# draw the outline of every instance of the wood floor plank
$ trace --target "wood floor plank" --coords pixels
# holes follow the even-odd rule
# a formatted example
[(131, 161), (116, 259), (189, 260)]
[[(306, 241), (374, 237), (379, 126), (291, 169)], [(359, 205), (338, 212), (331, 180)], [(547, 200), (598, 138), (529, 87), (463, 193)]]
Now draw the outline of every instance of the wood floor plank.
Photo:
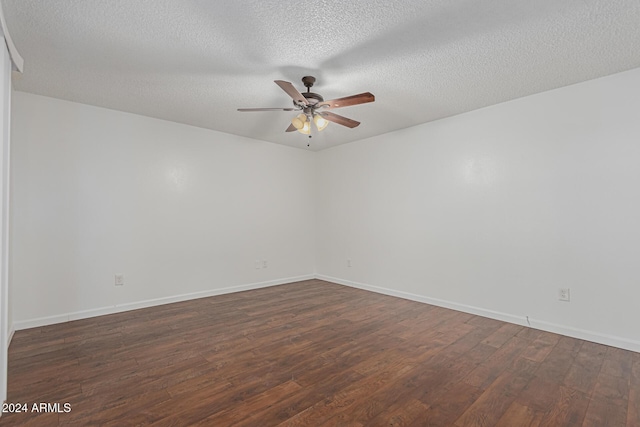
[(560, 391), (557, 399), (550, 410), (546, 412), (540, 423), (543, 426), (578, 426), (582, 425), (590, 400), (588, 396), (581, 392), (564, 386), (560, 386)]
[(522, 357), (537, 362), (542, 362), (551, 352), (559, 340), (560, 336), (544, 332), (541, 332), (537, 338), (522, 352)]
[(421, 358), (410, 358), (411, 369), (405, 370), (403, 375), (398, 376), (393, 383), (382, 385), (354, 403), (347, 410), (343, 410), (328, 421), (326, 425), (339, 425), (349, 420), (354, 420), (365, 425), (371, 425), (376, 418), (384, 418), (388, 408), (400, 405), (407, 401), (418, 400), (424, 402), (435, 399), (447, 390), (453, 384), (457, 382), (467, 374), (475, 365), (468, 366), (468, 361), (459, 357), (451, 357), (442, 351), (431, 354), (425, 353)]
[(349, 372), (338, 375), (328, 376), (314, 385), (314, 387), (307, 387), (303, 388), (298, 392), (283, 399), (263, 410), (252, 412), (252, 415), (237, 425), (250, 427), (257, 425), (277, 425), (289, 419), (298, 413), (312, 406), (317, 402), (334, 395), (345, 388), (363, 378), (364, 377), (356, 372)]
[[(60, 414), (61, 425), (105, 425), (110, 423), (123, 424), (139, 411), (143, 411), (147, 408), (160, 404), (164, 405), (168, 405), (170, 400), (169, 394), (164, 390), (152, 390), (154, 391), (132, 393), (125, 396), (121, 396), (114, 393), (109, 396), (95, 395), (87, 399), (80, 398), (74, 399), (71, 408), (71, 412), (67, 414)], [(159, 414), (145, 413), (145, 420), (150, 421), (159, 419)]]
[(384, 411), (380, 413), (367, 424), (384, 426), (403, 427), (412, 425), (416, 420), (420, 420), (424, 417), (428, 407), (418, 400), (414, 399), (408, 399), (408, 400), (396, 403), (390, 406)]
[(498, 348), (500, 347), (507, 341), (523, 329), (523, 327), (517, 325), (511, 324), (502, 324), (502, 326), (483, 341), (482, 343), (488, 345)]
[(454, 421), (472, 405), (484, 391), (461, 381), (453, 385), (427, 406), (427, 410), (425, 414), (417, 417), (410, 425), (413, 427), (435, 427), (452, 425)]
[(0, 419), (0, 426), (102, 425), (107, 426), (142, 425), (172, 426), (193, 425), (276, 426), (538, 426), (640, 426), (640, 354), (429, 305), (316, 280), (311, 280), (102, 316), (16, 332), (9, 349), (8, 402), (70, 402), (71, 413), (5, 413)]
[[(281, 401), (299, 392), (303, 388), (294, 381), (286, 381), (249, 398), (238, 404), (216, 413), (208, 417), (193, 425), (200, 425), (204, 426), (219, 425), (237, 426), (243, 421), (261, 413), (277, 404)], [(260, 422), (252, 419), (248, 421), (252, 424), (258, 422)]]
[(544, 414), (518, 402), (513, 402), (497, 423), (495, 427), (511, 427), (515, 426), (524, 427), (537, 427), (541, 425), (541, 421)]
[(628, 378), (629, 373), (631, 372), (632, 362), (632, 353), (618, 348), (608, 347), (606, 355), (601, 370), (602, 373), (615, 377)]
[(593, 395), (599, 397), (617, 400), (626, 403), (628, 401), (629, 393), (629, 379), (612, 376), (601, 371), (598, 377), (594, 390)]
[(533, 378), (533, 374), (537, 368), (536, 364), (526, 359), (522, 359), (527, 361), (525, 363), (526, 368), (513, 372), (506, 370), (495, 379), (484, 391), (480, 396), (455, 422), (455, 426), (461, 427), (474, 426), (492, 426), (496, 424), (521, 392)]
[(517, 402), (539, 413), (547, 413), (557, 403), (560, 398), (561, 391), (559, 383), (535, 376), (518, 395)]
[(515, 336), (510, 339), (486, 360), (486, 362), (479, 366), (465, 378), (465, 382), (475, 387), (484, 388), (488, 387), (507, 367), (513, 360), (522, 353), (529, 343), (525, 340)]
[(501, 375), (487, 387), (477, 400), (455, 421), (455, 425), (459, 427), (476, 426), (494, 426), (508, 409), (521, 391), (531, 379), (531, 374), (527, 374), (519, 373), (515, 375), (506, 372)]
[(568, 387), (582, 392), (586, 394), (591, 395), (605, 357), (607, 347), (597, 344), (584, 342), (579, 351), (575, 357), (573, 362), (563, 379), (563, 383)]
[(404, 378), (407, 372), (415, 368), (411, 365), (403, 365), (399, 363), (390, 365), (380, 371), (375, 375), (368, 376), (346, 387), (339, 392), (325, 399), (321, 400), (312, 406), (297, 414), (282, 423), (281, 426), (300, 426), (321, 425), (337, 414), (347, 409), (359, 401), (368, 398), (368, 394), (371, 390), (375, 390), (389, 383), (395, 382), (397, 378)]
[(627, 421), (627, 412), (628, 408), (620, 403), (619, 401), (605, 398), (591, 398), (582, 426), (587, 427), (618, 426), (625, 426)]
[[(605, 425), (620, 426), (625, 426), (628, 420), (629, 400), (629, 390), (630, 384), (629, 377), (631, 374), (631, 365), (626, 378), (622, 378), (618, 375), (623, 364), (614, 363), (607, 365), (603, 362), (601, 370), (597, 377), (596, 381), (585, 417), (583, 426), (601, 426)], [(605, 360), (618, 361), (624, 358), (624, 355), (617, 351), (618, 349), (607, 348)], [(631, 360), (631, 353), (627, 352), (629, 356)]]
[(572, 338), (562, 337), (557, 344), (546, 357), (536, 372), (536, 377), (552, 382), (562, 383), (574, 362), (583, 342)]

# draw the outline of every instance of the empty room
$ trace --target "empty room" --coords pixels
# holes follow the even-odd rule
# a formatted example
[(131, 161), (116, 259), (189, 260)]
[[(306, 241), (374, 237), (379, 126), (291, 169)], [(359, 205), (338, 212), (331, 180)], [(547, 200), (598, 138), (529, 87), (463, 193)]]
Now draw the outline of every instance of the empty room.
[(0, 201), (0, 426), (507, 426), (640, 427), (640, 4), (638, 0), (556, 0), (256, 1), (0, 0), (2, 47)]

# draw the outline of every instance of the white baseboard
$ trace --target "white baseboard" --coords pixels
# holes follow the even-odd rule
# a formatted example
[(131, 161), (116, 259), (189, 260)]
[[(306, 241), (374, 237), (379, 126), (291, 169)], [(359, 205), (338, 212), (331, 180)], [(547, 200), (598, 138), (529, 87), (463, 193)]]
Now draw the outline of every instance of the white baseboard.
[(31, 319), (14, 322), (12, 331), (44, 326), (116, 313), (172, 303), (218, 295), (250, 290), (290, 283), (298, 281), (309, 280), (316, 278), (315, 274), (306, 275), (286, 278), (242, 285), (215, 289), (172, 296), (152, 299), (92, 309), (73, 312), (52, 316)]
[(397, 290), (375, 286), (319, 274), (315, 277), (321, 280), (387, 295), (455, 310), (532, 328), (593, 342), (636, 352), (640, 352), (640, 342), (621, 337), (581, 329), (530, 318), (527, 320), (526, 316), (518, 316), (453, 302), (424, 296)]
[(9, 329), (9, 331), (6, 346), (7, 344), (7, 348), (9, 348), (12, 339), (15, 332), (15, 329), (13, 325), (11, 325)]

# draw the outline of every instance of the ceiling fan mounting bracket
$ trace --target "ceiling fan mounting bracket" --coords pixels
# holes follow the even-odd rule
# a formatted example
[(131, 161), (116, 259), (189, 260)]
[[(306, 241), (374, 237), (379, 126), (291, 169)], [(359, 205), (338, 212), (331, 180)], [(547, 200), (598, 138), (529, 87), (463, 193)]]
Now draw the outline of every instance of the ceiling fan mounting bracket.
[(309, 90), (314, 84), (316, 80), (316, 78), (312, 76), (304, 76), (302, 79), (302, 81), (305, 87), (307, 87), (308, 92)]

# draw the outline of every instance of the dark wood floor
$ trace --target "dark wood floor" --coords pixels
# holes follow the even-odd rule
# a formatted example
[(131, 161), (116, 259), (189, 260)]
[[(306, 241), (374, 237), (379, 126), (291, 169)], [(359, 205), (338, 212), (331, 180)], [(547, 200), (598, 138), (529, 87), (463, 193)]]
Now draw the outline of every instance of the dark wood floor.
[(71, 413), (4, 413), (0, 425), (110, 425), (311, 426), (640, 426), (640, 354), (454, 311), (314, 280), (269, 288), (190, 301), (17, 332), (10, 347), (8, 402), (32, 403), (70, 403)]

